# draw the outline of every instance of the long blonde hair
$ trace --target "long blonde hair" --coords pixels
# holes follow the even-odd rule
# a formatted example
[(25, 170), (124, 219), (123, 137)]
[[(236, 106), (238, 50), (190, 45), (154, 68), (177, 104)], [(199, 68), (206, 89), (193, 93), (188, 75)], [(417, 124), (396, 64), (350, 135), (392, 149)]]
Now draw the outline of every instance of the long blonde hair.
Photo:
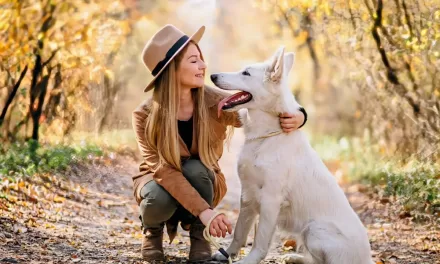
[[(177, 74), (177, 70), (183, 56), (189, 45), (187, 45), (169, 64), (155, 81), (152, 104), (146, 124), (146, 138), (149, 145), (156, 150), (159, 156), (159, 165), (169, 165), (181, 171), (181, 165), (177, 119), (177, 113), (179, 108), (180, 88), (180, 83)], [(194, 107), (193, 120), (196, 125), (198, 138), (197, 138), (199, 155), (202, 162), (208, 169), (213, 170), (216, 163), (219, 158), (215, 153), (214, 145), (223, 143), (215, 139), (210, 122), (208, 105), (206, 105), (204, 97), (204, 87), (191, 90), (194, 103)], [(202, 54), (197, 44), (193, 42), (199, 50), (200, 54)]]

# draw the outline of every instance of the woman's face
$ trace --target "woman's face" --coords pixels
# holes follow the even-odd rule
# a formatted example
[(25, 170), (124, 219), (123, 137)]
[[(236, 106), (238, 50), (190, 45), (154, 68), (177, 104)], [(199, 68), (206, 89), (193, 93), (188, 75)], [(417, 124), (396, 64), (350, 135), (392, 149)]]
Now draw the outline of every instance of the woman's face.
[(190, 43), (183, 56), (178, 68), (177, 72), (179, 77), (181, 89), (185, 89), (198, 88), (204, 86), (204, 77), (206, 66), (205, 62), (202, 60), (201, 55), (198, 49), (194, 43)]

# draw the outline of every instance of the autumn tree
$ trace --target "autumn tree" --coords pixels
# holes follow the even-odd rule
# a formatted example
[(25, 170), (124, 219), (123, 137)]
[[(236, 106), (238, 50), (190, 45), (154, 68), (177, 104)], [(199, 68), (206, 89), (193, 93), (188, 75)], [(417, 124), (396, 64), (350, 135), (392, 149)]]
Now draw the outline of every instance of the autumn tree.
[[(2, 108), (0, 122), (3, 140), (13, 140), (21, 137), (39, 140), (40, 124), (47, 131), (61, 135), (68, 133), (74, 127), (79, 111), (93, 112), (90, 102), (90, 90), (102, 95), (101, 105), (97, 107), (103, 113), (108, 112), (120, 88), (114, 80), (114, 74), (110, 68), (125, 39), (130, 35), (132, 22), (138, 17), (133, 17), (131, 10), (125, 5), (126, 1), (56, 1), (52, 0), (30, 1), (3, 1), (3, 10), (0, 20), (0, 75), (4, 81), (1, 93)], [(97, 123), (98, 131), (102, 128), (106, 116), (102, 114)]]
[[(366, 128), (377, 142), (384, 142), (391, 153), (396, 151), (410, 155), (418, 153), (424, 158), (432, 159), (438, 157), (439, 153), (435, 148), (440, 142), (440, 81), (438, 72), (440, 68), (440, 10), (437, 1), (376, 0), (298, 1), (284, 0), (280, 1), (266, 0), (256, 0), (256, 5), (272, 14), (276, 25), (290, 34), (298, 52), (306, 52), (313, 65), (313, 97), (317, 106), (316, 118), (339, 124), (345, 134), (364, 134)], [(329, 122), (320, 124), (336, 129)]]

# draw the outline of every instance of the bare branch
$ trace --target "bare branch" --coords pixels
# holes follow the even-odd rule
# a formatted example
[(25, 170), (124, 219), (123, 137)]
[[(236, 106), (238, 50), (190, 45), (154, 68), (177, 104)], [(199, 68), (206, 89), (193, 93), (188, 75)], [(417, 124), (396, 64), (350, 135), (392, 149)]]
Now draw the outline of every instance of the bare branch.
[(395, 6), (396, 4), (397, 14), (397, 20), (396, 20), (399, 26), (402, 26), (402, 23), (400, 19), (401, 17), (401, 8), (399, 2), (399, 0), (394, 0)]
[(412, 108), (415, 115), (418, 115), (420, 111), (420, 105), (415, 102), (414, 98), (408, 95), (404, 87), (400, 82), (392, 66), (391, 66), (388, 58), (386, 52), (381, 43), (381, 39), (378, 31), (382, 28), (383, 0), (378, 0), (377, 3), (376, 17), (374, 21), (374, 26), (372, 32), (373, 37), (375, 41), (377, 48), (381, 56), (384, 65), (387, 71), (387, 77), (388, 81), (395, 85), (396, 93), (403, 98), (405, 98)]
[(353, 11), (351, 5), (351, 0), (345, 0), (347, 1), (347, 5), (349, 10), (351, 23), (354, 30), (356, 30), (356, 23), (354, 17)]
[(0, 116), (0, 126), (1, 126), (3, 122), (9, 107), (13, 100), (17, 92), (19, 87), (20, 87), (21, 83), (25, 76), (27, 72), (28, 68), (27, 64), (26, 66), (23, 71), (22, 71), (18, 80), (15, 84), (8, 98)]
[(54, 50), (49, 58), (43, 63), (42, 64), (42, 68), (44, 68), (54, 57), (59, 50), (59, 48), (55, 50)]
[(403, 7), (406, 23), (407, 24), (410, 34), (411, 38), (414, 37), (413, 31), (411, 23), (410, 18), (407, 7), (405, 1), (406, 0), (402, 0), (402, 9)]
[(382, 61), (385, 66), (387, 70), (387, 77), (390, 82), (397, 85), (400, 84), (398, 79), (394, 71), (389, 62), (389, 60), (385, 51), (385, 50), (382, 45), (381, 40), (379, 33), (379, 31), (382, 26), (382, 18), (383, 4), (382, 0), (378, 0), (377, 8), (376, 13), (376, 17), (374, 21), (374, 26), (372, 32), (377, 48), (378, 49), (382, 59)]
[(369, 13), (371, 18), (375, 17), (374, 16), (372, 6), (371, 8), (368, 2), (368, 0), (364, 0), (364, 3)]

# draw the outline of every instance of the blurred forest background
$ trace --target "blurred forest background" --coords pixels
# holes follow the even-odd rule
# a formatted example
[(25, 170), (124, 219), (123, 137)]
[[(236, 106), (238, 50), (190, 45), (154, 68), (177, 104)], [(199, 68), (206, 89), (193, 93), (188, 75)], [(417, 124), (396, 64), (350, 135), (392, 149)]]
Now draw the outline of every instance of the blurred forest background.
[(266, 59), (281, 45), (296, 53), (296, 63), (291, 74), (292, 91), (310, 115), (306, 128), (316, 148), (329, 165), (338, 167), (336, 175), (342, 182), (357, 181), (366, 182), (384, 196), (398, 196), (405, 211), (426, 219), (440, 215), (440, 4), (437, 0), (316, 0), (312, 1), (300, 0), (78, 0), (0, 0), (0, 133), (1, 137), (0, 176), (13, 182), (14, 177), (67, 166), (73, 160), (101, 151), (100, 146), (137, 150), (131, 127), (131, 111), (148, 96), (141, 91), (151, 76), (140, 61), (140, 53), (147, 40), (163, 25), (171, 23), (191, 35), (201, 24), (208, 28), (200, 44), (208, 65), (208, 74), (219, 71), (236, 71), (246, 64)]
[[(208, 68), (206, 80), (210, 84), (209, 74), (221, 71), (236, 71), (247, 64), (267, 59), (281, 45), (296, 53), (296, 62), (290, 76), (291, 89), (310, 116), (304, 128), (313, 145), (337, 179), (368, 231), (375, 263), (438, 263), (440, 226), (440, 2), (435, 0), (131, 0), (0, 0), (0, 263), (71, 263), (141, 263), (140, 246), (142, 235), (138, 218), (138, 205), (134, 202), (131, 177), (137, 173), (140, 158), (131, 123), (131, 114), (135, 107), (149, 96), (142, 91), (151, 76), (141, 62), (140, 53), (146, 42), (158, 29), (171, 22), (189, 35), (204, 24), (207, 30), (200, 43)], [(230, 152), (225, 151), (220, 162), (227, 178), (228, 194), (216, 210), (223, 212), (235, 223), (238, 215), (240, 189), (235, 167), (242, 131), (236, 129)], [(180, 235), (177, 242), (165, 245), (169, 263), (186, 263), (188, 238)], [(280, 258), (293, 247), (277, 241), (266, 263), (281, 263)], [(249, 243), (242, 256), (252, 248)], [(224, 247), (230, 237), (223, 241)]]

